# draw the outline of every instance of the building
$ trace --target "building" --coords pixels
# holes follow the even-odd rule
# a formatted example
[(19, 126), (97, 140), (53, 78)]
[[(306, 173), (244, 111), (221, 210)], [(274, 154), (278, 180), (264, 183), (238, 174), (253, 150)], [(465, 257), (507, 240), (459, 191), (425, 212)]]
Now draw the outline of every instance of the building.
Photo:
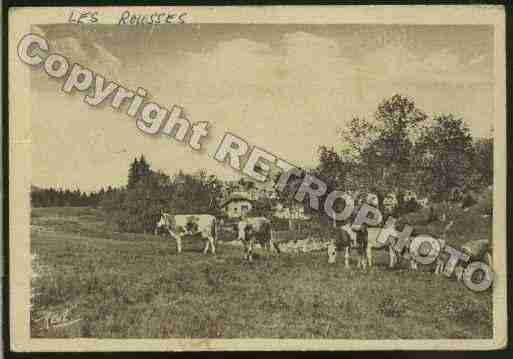
[(277, 203), (274, 209), (274, 216), (278, 218), (287, 219), (293, 219), (306, 220), (310, 219), (310, 216), (306, 215), (303, 204), (297, 203), (293, 203), (289, 206), (286, 206), (280, 203)]
[(240, 218), (251, 211), (253, 207), (253, 201), (245, 196), (239, 195), (234, 194), (224, 202), (221, 204), (221, 208), (228, 218)]
[(243, 178), (236, 181), (227, 181), (223, 195), (223, 196), (227, 198), (240, 195), (250, 200), (254, 201), (264, 199), (277, 199), (275, 188), (274, 190), (274, 183), (270, 180), (263, 182), (254, 181), (250, 179)]

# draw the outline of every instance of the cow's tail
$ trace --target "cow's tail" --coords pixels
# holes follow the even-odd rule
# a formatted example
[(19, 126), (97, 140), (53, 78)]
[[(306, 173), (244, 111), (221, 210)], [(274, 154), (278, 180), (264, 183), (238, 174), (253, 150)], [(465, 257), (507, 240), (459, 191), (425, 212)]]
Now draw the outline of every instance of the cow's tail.
[(271, 225), (270, 223), (266, 221), (263, 226), (263, 233), (265, 237), (265, 238), (270, 239), (271, 237)]
[[(263, 224), (262, 229), (262, 238), (263, 242), (268, 244), (269, 249), (274, 246), (273, 245), (271, 231), (272, 230), (270, 222), (267, 221)], [(276, 248), (278, 252), (279, 252), (279, 249)]]
[(212, 229), (212, 233), (211, 233), (215, 243), (216, 241), (217, 243), (218, 230), (218, 226), (219, 224), (216, 217), (215, 219), (214, 217)]

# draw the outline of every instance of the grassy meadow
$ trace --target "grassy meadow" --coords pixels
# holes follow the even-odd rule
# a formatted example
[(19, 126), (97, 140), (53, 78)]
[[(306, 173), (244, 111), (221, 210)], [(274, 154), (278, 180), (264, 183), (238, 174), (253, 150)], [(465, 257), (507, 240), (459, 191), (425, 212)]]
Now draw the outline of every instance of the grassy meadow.
[[(419, 339), (492, 338), (492, 292), (473, 293), (455, 280), (422, 271), (412, 272), (402, 269), (387, 269), (385, 253), (377, 254), (377, 267), (370, 270), (344, 269), (342, 260), (328, 266), (326, 253), (268, 255), (257, 249), (257, 259), (252, 263), (242, 262), (242, 247), (219, 243), (216, 255), (201, 253), (202, 243), (193, 239), (184, 241), (184, 252), (178, 256), (174, 241), (151, 235), (117, 233), (105, 219), (109, 215), (93, 208), (35, 208), (32, 212), (32, 249), (42, 273), (32, 284), (37, 295), (33, 307), (32, 337), (155, 338), (330, 338), (353, 339)], [(490, 235), (492, 219), (476, 215), (465, 223), (456, 222), (447, 241), (454, 244)], [(68, 309), (71, 317), (82, 319), (69, 326), (46, 329), (34, 320), (42, 312), (61, 312)]]

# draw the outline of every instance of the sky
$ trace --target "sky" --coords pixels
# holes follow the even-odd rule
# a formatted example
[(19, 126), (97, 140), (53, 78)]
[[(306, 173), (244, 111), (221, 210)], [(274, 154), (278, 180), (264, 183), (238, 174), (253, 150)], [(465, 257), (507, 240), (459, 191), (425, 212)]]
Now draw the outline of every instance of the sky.
[(32, 28), (49, 39), (51, 52), (58, 52), (106, 77), (131, 89), (142, 87), (148, 91), (152, 100), (169, 109), (174, 105), (182, 106), (191, 122), (208, 121), (211, 126), (201, 154), (168, 137), (143, 135), (136, 127), (134, 119), (107, 106), (93, 108), (83, 102), (84, 93), (69, 94), (61, 92), (62, 81), (51, 79), (40, 69), (31, 70), (31, 100), (33, 185), (43, 187), (79, 188), (88, 191), (111, 185), (126, 185), (129, 164), (135, 156), (145, 155), (153, 168), (174, 175), (180, 168), (188, 173), (203, 169), (225, 179), (236, 179), (240, 174), (212, 159), (225, 132), (231, 132), (291, 163), (304, 167), (316, 166), (319, 145), (342, 147), (339, 131), (354, 115), (370, 119), (381, 101), (396, 94), (410, 96), (419, 108), (431, 116), (449, 112), (463, 117), (475, 137), (489, 136), (494, 114), (493, 26), (476, 26), (322, 25), (183, 24), (185, 25), (144, 27), (101, 25), (82, 27), (71, 25), (45, 25)]

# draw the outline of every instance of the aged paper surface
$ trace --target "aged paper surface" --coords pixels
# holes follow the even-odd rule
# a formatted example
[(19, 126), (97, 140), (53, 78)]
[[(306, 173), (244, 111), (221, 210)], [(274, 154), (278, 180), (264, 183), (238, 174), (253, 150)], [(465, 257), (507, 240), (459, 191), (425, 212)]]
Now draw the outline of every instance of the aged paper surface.
[(200, 7), (14, 8), (9, 15), (10, 332), (13, 351), (107, 351), (465, 349), (478, 350), (502, 348), (506, 343), (506, 222), (505, 27), (502, 7), (471, 6), (305, 7)]

